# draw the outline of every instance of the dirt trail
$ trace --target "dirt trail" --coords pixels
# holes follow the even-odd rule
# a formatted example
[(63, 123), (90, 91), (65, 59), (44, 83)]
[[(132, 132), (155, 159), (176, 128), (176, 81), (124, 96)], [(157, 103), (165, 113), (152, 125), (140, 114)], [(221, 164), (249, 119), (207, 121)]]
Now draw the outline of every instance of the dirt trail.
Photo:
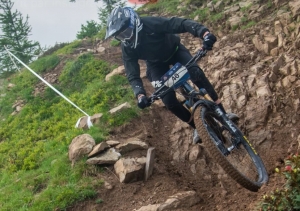
[[(68, 210), (80, 211), (85, 210), (96, 210), (103, 211), (116, 210), (131, 211), (150, 204), (162, 203), (170, 196), (182, 191), (195, 190), (201, 199), (201, 202), (195, 206), (180, 210), (185, 211), (212, 210), (255, 210), (257, 203), (265, 193), (277, 187), (282, 185), (282, 181), (274, 175), (273, 169), (277, 166), (281, 166), (283, 158), (287, 156), (287, 152), (290, 144), (285, 141), (287, 136), (285, 129), (273, 128), (272, 143), (270, 147), (266, 152), (264, 148), (258, 148), (258, 151), (262, 156), (269, 173), (270, 180), (267, 186), (263, 187), (257, 193), (251, 192), (243, 188), (230, 178), (223, 171), (208, 155), (203, 146), (199, 145), (196, 146), (191, 144), (191, 140), (192, 130), (185, 124), (179, 121), (168, 111), (165, 108), (155, 105), (144, 115), (136, 119), (130, 123), (112, 132), (112, 138), (120, 140), (137, 136), (156, 148), (156, 162), (153, 174), (147, 182), (142, 181), (128, 184), (121, 184), (111, 168), (100, 175), (98, 175), (98, 179), (103, 179), (115, 187), (111, 190), (103, 188), (98, 190), (98, 197), (104, 201), (100, 204), (95, 203), (95, 200), (86, 201), (79, 203)], [(200, 154), (197, 160), (190, 161), (187, 154), (183, 153), (185, 157), (175, 156), (181, 151), (187, 151), (194, 147), (199, 147)], [(300, 130), (299, 126), (296, 124), (292, 130)]]

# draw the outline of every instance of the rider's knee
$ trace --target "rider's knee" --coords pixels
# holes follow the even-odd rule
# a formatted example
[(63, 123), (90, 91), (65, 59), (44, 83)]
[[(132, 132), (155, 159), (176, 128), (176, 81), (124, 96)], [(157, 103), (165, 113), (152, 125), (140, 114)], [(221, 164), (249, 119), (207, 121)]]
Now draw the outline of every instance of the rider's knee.
[(162, 97), (162, 102), (163, 102), (167, 109), (171, 110), (175, 107), (179, 105), (180, 103), (177, 99), (175, 93), (169, 92), (171, 93), (168, 93)]
[(190, 76), (192, 81), (198, 81), (205, 77), (206, 77), (203, 71), (200, 67), (196, 66), (194, 66), (190, 68), (189, 71)]

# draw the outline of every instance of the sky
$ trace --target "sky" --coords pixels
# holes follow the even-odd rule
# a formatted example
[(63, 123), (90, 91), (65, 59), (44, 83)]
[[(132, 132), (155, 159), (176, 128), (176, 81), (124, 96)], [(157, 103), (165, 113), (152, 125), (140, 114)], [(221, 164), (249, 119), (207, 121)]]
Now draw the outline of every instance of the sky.
[(31, 35), (29, 39), (34, 41), (38, 41), (42, 47), (49, 47), (53, 46), (57, 43), (67, 42), (71, 42), (76, 39), (76, 35), (81, 29), (81, 24), (86, 25), (86, 22), (93, 20), (98, 22), (98, 8), (103, 6), (102, 1), (94, 2), (94, 0), (76, 0), (76, 3), (72, 3), (67, 0), (11, 0), (14, 4), (13, 11), (17, 10), (21, 13), (24, 18), (28, 15), (29, 16), (28, 23), (32, 28)]

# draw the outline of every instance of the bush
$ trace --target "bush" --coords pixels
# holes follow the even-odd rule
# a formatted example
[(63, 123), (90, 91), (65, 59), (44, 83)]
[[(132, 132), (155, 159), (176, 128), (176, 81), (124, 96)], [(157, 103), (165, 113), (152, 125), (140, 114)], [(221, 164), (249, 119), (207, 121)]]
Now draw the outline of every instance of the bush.
[(292, 155), (285, 159), (285, 167), (281, 172), (277, 167), (275, 170), (276, 172), (285, 177), (286, 181), (284, 189), (278, 189), (272, 192), (268, 195), (264, 195), (260, 210), (266, 211), (273, 210), (300, 210), (300, 185), (299, 187), (300, 181), (300, 157), (297, 153), (296, 155)]

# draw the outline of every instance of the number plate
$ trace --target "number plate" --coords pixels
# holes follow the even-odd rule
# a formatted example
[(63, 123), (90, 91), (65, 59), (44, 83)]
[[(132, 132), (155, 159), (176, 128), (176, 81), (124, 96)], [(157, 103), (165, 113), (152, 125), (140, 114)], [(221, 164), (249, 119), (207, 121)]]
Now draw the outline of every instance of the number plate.
[(179, 63), (176, 63), (167, 73), (163, 75), (161, 79), (163, 84), (168, 87), (172, 87), (177, 88), (190, 78), (187, 68)]

